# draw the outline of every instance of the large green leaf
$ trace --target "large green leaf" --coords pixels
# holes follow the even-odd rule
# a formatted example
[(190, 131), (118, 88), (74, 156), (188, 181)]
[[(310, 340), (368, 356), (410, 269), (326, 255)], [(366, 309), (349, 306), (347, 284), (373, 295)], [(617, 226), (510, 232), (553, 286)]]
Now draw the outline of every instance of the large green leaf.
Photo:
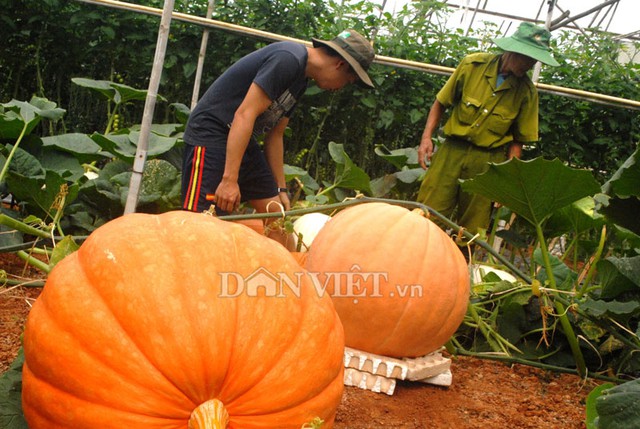
[[(103, 80), (97, 80), (85, 78), (71, 78), (72, 82), (78, 85), (89, 89), (101, 95), (117, 104), (126, 103), (133, 100), (145, 100), (147, 92), (146, 90), (141, 90), (125, 85)], [(163, 98), (158, 95), (159, 99), (163, 99)]]
[(636, 301), (620, 302), (622, 301), (615, 301), (594, 300), (588, 297), (580, 306), (580, 308), (589, 314), (596, 317), (611, 316), (628, 316), (637, 313), (640, 309), (640, 303)]
[(529, 161), (525, 161), (515, 158), (503, 163), (497, 164), (490, 164), (488, 171), (471, 179), (462, 181), (462, 188), (468, 192), (481, 194), (508, 207), (534, 225), (540, 224), (555, 211), (587, 196), (593, 195), (599, 191), (600, 187), (589, 171), (570, 168), (564, 165), (557, 159), (549, 161), (542, 158), (537, 158)]
[(390, 191), (397, 185), (398, 180), (395, 174), (388, 174), (381, 177), (371, 180), (370, 184), (372, 191), (372, 195), (375, 197), (383, 197), (387, 196)]
[(420, 167), (415, 168), (406, 168), (393, 174), (402, 182), (407, 184), (414, 183), (420, 180), (421, 177), (425, 174), (425, 170)]
[(640, 379), (636, 379), (603, 391), (601, 395), (596, 399), (596, 409), (598, 414), (597, 427), (601, 429), (635, 429), (640, 428)]
[[(570, 290), (578, 276), (575, 272), (570, 269), (564, 262), (554, 255), (549, 255), (553, 275), (558, 288), (564, 290)], [(544, 266), (544, 262), (543, 260), (541, 248), (536, 248), (534, 251), (533, 259), (539, 266)], [(544, 282), (548, 279), (547, 270), (541, 270), (537, 275), (537, 279), (542, 282)]]
[[(28, 177), (44, 177), (45, 170), (37, 158), (32, 155), (28, 152), (20, 148), (17, 148), (13, 159), (10, 165), (10, 171)], [(10, 149), (13, 147), (8, 145), (6, 149)], [(1, 165), (5, 165), (3, 161)]]
[[(1, 224), (0, 225), (0, 249), (5, 248), (23, 243), (23, 233), (19, 231)], [(16, 211), (0, 207), (0, 214), (3, 214), (14, 219), (19, 220), (18, 215)]]
[(190, 115), (190, 108), (185, 105), (181, 103), (171, 103), (170, 106), (175, 114), (176, 118), (182, 125), (186, 125), (187, 122)]
[(640, 210), (640, 175), (640, 148), (638, 148), (602, 187), (602, 191), (610, 197), (609, 201), (602, 206), (599, 211), (606, 215), (608, 219), (640, 235), (640, 222), (637, 221)]
[(84, 176), (85, 171), (79, 160), (72, 154), (53, 149), (43, 149), (39, 154), (38, 152), (38, 159), (40, 159), (42, 167), (46, 170), (53, 170), (70, 182), (77, 182)]
[(640, 254), (640, 235), (630, 230), (619, 225), (613, 225), (612, 231), (617, 241), (624, 244), (624, 247), (628, 247), (630, 249), (635, 249), (635, 254)]
[(598, 386), (591, 391), (588, 396), (586, 402), (586, 418), (585, 422), (588, 429), (597, 429), (596, 420), (598, 416), (597, 412), (596, 405), (597, 398), (601, 396), (603, 391), (611, 388), (615, 386), (614, 384), (610, 383), (605, 383), (599, 386)]
[(413, 168), (419, 167), (418, 161), (417, 150), (416, 148), (403, 148), (392, 150), (388, 149), (384, 144), (377, 144), (374, 150), (376, 154), (391, 163), (399, 170), (406, 166)]
[(606, 206), (599, 207), (598, 212), (604, 214), (609, 221), (621, 226), (639, 235), (640, 235), (640, 222), (638, 222), (638, 213), (640, 213), (640, 199), (636, 197), (621, 198), (615, 197), (611, 197)]
[(366, 172), (353, 163), (349, 156), (346, 153), (342, 144), (338, 144), (334, 142), (330, 142), (328, 146), (330, 154), (336, 164), (336, 175), (334, 183), (335, 187), (357, 190), (364, 192), (370, 195), (371, 194), (370, 183), (370, 179)]
[(0, 114), (0, 139), (5, 139), (16, 140), (24, 129), (26, 136), (32, 131), (42, 118), (53, 120), (61, 119), (65, 113), (64, 109), (57, 108), (55, 103), (43, 98), (34, 97), (28, 102), (13, 100), (1, 105)]
[(61, 189), (66, 191), (65, 206), (74, 201), (77, 196), (79, 187), (78, 183), (69, 184), (68, 181), (59, 174), (51, 170), (47, 170), (44, 179), (40, 177), (27, 177), (13, 173), (7, 177), (7, 182), (17, 200), (28, 204), (31, 210), (37, 211), (35, 214), (41, 217), (46, 216), (53, 218), (55, 207), (54, 203), (61, 194)]
[(63, 259), (67, 256), (73, 253), (78, 250), (80, 246), (74, 241), (73, 237), (67, 235), (61, 240), (56, 243), (56, 247), (53, 249), (49, 266), (52, 268)]
[(632, 290), (640, 291), (640, 255), (635, 257), (625, 258), (609, 257), (598, 262), (597, 266), (598, 274), (602, 287), (601, 298), (614, 298), (624, 292)]
[(24, 360), (23, 350), (21, 348), (18, 355), (11, 365), (8, 371), (0, 377), (0, 427), (6, 429), (28, 429), (27, 425), (22, 412), (21, 392), (22, 386), (22, 368)]
[(567, 206), (560, 209), (551, 215), (545, 225), (545, 231), (549, 231), (551, 236), (559, 236), (565, 233), (570, 232), (577, 234), (593, 228), (599, 228), (604, 224), (605, 220), (603, 216), (595, 212), (595, 202), (593, 197), (589, 196), (574, 202)]
[[(95, 133), (91, 135), (91, 139), (99, 145), (102, 149), (115, 155), (120, 158), (131, 161), (135, 158), (138, 143), (140, 136), (140, 131), (125, 131), (106, 135)], [(177, 145), (180, 140), (175, 137), (168, 137), (155, 134), (152, 131), (149, 135), (147, 157), (155, 157), (163, 154), (169, 151)]]
[(139, 206), (141, 211), (148, 212), (159, 213), (180, 208), (181, 202), (181, 189), (178, 170), (165, 160), (153, 159), (146, 162), (143, 175), (139, 197)]
[[(152, 132), (149, 135), (147, 154), (148, 157), (153, 157), (158, 156), (167, 152), (173, 148), (178, 142), (178, 139), (174, 137), (169, 137), (158, 135)], [(136, 131), (130, 131), (129, 138), (136, 148), (138, 144), (140, 136), (140, 132)], [(135, 157), (135, 150), (134, 155)]]
[(630, 156), (614, 174), (602, 187), (602, 191), (609, 195), (614, 195), (621, 198), (626, 198), (632, 196), (640, 196), (640, 166), (640, 148), (637, 148), (635, 152)]
[(285, 163), (284, 168), (285, 180), (287, 183), (294, 179), (298, 179), (302, 183), (303, 191), (306, 195), (313, 195), (320, 187), (318, 183), (311, 177), (307, 171), (299, 167), (289, 165)]
[(135, 158), (136, 148), (129, 138), (128, 134), (120, 133), (114, 133), (106, 135), (98, 133), (93, 133), (90, 138), (100, 146), (105, 151), (110, 153), (119, 158), (131, 161)]
[(116, 91), (111, 85), (112, 82), (104, 80), (97, 80), (85, 78), (72, 78), (71, 81), (75, 84), (79, 86), (87, 88), (97, 93), (102, 95), (106, 98), (112, 101), (115, 101)]
[[(136, 100), (146, 100), (147, 90), (140, 90), (123, 84), (111, 83), (111, 86), (117, 91), (116, 101), (119, 97), (121, 103), (125, 103), (129, 101)], [(162, 99), (160, 96), (157, 98)]]
[(55, 147), (67, 152), (75, 154), (97, 154), (101, 151), (101, 147), (91, 139), (88, 135), (79, 133), (72, 133), (66, 134), (42, 138), (43, 146), (48, 147)]

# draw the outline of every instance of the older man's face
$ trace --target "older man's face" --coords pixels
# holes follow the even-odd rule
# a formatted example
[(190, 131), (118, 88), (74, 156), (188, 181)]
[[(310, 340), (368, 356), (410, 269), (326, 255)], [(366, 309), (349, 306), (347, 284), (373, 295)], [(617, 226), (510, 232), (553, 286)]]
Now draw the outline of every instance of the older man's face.
[(535, 64), (538, 61), (528, 56), (513, 52), (505, 52), (502, 59), (501, 70), (500, 68), (501, 73), (509, 73), (514, 75), (520, 77), (524, 76)]

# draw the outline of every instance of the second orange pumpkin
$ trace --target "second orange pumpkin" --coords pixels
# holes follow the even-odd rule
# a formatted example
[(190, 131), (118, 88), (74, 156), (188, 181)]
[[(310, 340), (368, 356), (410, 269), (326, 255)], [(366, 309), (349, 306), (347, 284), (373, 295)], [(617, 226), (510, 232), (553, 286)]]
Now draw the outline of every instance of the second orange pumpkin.
[(437, 350), (454, 334), (464, 318), (469, 300), (469, 273), (464, 257), (451, 238), (435, 224), (421, 214), (402, 207), (383, 203), (364, 203), (340, 212), (318, 233), (308, 255), (306, 269), (317, 275), (317, 281), (330, 293), (345, 330), (345, 342), (347, 346), (368, 352), (393, 357), (418, 357)]

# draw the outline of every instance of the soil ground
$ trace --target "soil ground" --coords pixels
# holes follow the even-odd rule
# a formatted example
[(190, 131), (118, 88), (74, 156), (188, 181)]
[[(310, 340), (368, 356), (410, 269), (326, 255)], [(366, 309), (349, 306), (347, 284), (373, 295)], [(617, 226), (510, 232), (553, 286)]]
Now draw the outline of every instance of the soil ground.
[[(453, 380), (451, 387), (442, 387), (414, 382), (399, 382), (393, 395), (372, 392), (353, 387), (346, 387), (336, 418), (335, 429), (394, 429), (399, 428), (470, 429), (585, 429), (585, 398), (597, 384), (592, 380), (582, 380), (576, 376), (548, 372), (524, 365), (507, 365), (503, 363), (467, 357), (453, 357), (451, 369)], [(0, 374), (6, 371), (18, 352), (24, 323), (32, 304), (40, 293), (40, 288), (0, 286)], [(13, 280), (18, 276), (24, 279), (38, 278), (38, 273), (28, 268), (12, 254), (0, 254), (0, 270), (5, 270)]]

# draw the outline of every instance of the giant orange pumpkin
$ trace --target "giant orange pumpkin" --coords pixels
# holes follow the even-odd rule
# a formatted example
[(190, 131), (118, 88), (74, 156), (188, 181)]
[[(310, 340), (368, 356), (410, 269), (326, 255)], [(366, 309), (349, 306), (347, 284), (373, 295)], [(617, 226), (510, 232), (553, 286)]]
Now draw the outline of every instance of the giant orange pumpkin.
[[(95, 230), (78, 251), (57, 264), (29, 315), (24, 338), (23, 410), (30, 428), (106, 429), (187, 428), (221, 427), (238, 428), (296, 428), (320, 417), (331, 428), (343, 389), (342, 364), (344, 341), (341, 324), (329, 297), (319, 295), (304, 276), (297, 276), (300, 267), (284, 247), (244, 226), (202, 214), (173, 212), (160, 215), (128, 214)], [(275, 273), (301, 279), (300, 288), (289, 287), (271, 290)], [(222, 421), (215, 424), (213, 415)]]
[(331, 295), (344, 327), (346, 345), (367, 352), (394, 357), (416, 357), (435, 351), (447, 341), (460, 325), (466, 312), (469, 296), (469, 275), (464, 257), (450, 237), (431, 221), (425, 218), (421, 210), (413, 211), (390, 204), (373, 202), (361, 204), (341, 211), (319, 231), (308, 254), (306, 268), (317, 276), (317, 287), (325, 287)]

